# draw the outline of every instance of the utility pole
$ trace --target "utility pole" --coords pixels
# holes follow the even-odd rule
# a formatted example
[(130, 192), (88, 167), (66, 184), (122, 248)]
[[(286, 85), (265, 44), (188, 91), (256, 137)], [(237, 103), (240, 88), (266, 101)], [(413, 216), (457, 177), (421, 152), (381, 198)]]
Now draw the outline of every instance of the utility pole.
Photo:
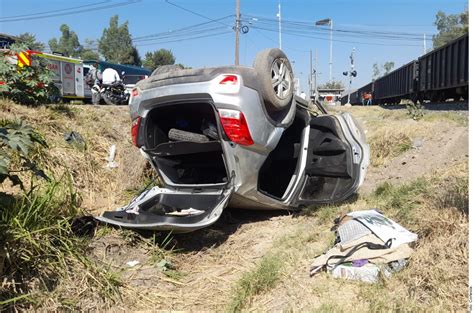
[(309, 95), (310, 99), (312, 97), (314, 93), (313, 88), (313, 73), (312, 56), (312, 51), (310, 48), (310, 65), (309, 88)]
[(279, 28), (279, 48), (281, 51), (282, 47), (282, 42), (281, 25), (281, 7), (280, 2), (279, 0), (278, 7), (278, 12)]
[(236, 10), (235, 29), (235, 65), (239, 65), (239, 41), (240, 23), (240, 16), (241, 18), (240, 11), (240, 0), (236, 0)]
[(333, 56), (333, 21), (334, 20), (330, 19), (330, 51), (329, 70), (329, 80), (331, 84), (333, 80), (332, 72)]
[(317, 49), (315, 49), (315, 68), (312, 72), (312, 73), (314, 76), (314, 87), (315, 85), (314, 91), (315, 89), (314, 94), (316, 100), (318, 97), (317, 73), (318, 66), (317, 59)]

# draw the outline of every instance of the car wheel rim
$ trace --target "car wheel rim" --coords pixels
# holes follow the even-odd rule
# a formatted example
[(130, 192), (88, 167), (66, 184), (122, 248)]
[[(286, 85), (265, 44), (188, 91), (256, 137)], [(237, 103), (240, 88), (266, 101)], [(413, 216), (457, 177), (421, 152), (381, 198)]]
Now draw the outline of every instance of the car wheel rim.
[(271, 69), (271, 77), (272, 87), (274, 91), (276, 96), (280, 99), (286, 99), (290, 92), (292, 82), (291, 78), (290, 71), (283, 59), (276, 59), (273, 63)]

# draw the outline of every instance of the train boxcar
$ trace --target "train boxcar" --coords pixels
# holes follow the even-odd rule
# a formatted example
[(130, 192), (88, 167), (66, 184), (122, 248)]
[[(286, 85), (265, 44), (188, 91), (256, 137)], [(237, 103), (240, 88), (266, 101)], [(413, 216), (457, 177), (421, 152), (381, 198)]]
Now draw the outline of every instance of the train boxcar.
[(444, 101), (449, 98), (453, 98), (457, 100), (462, 97), (466, 100), (468, 96), (468, 33), (454, 40), (447, 44), (424, 55), (419, 58), (419, 86), (418, 91), (420, 100)]
[(418, 59), (411, 62), (376, 80), (373, 87), (374, 91), (374, 99), (376, 104), (393, 103), (399, 103), (401, 99), (416, 99), (418, 74), (417, 75), (418, 65)]

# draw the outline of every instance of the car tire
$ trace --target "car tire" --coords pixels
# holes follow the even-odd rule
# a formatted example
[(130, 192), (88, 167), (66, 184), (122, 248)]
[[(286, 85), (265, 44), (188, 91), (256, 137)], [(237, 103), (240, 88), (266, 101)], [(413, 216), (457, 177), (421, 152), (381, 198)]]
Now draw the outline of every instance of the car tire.
[(116, 105), (110, 98), (107, 92), (105, 92), (102, 97), (106, 104), (109, 105)]
[(282, 50), (275, 48), (262, 51), (258, 53), (254, 62), (254, 67), (259, 75), (262, 86), (260, 91), (264, 101), (270, 109), (277, 111), (287, 108), (291, 103), (293, 96), (294, 87), (293, 78), (293, 73), (290, 62)]
[(168, 133), (168, 137), (170, 140), (177, 141), (183, 141), (199, 143), (209, 142), (209, 138), (207, 136), (200, 134), (181, 130), (173, 128), (171, 129), (170, 129)]

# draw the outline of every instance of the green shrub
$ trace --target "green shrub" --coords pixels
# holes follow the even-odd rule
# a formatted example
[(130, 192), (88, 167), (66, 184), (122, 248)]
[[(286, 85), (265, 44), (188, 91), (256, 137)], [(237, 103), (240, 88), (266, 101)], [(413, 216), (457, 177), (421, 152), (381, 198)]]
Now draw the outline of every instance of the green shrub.
[(22, 121), (0, 120), (0, 185), (8, 178), (14, 185), (20, 185), (23, 190), (24, 186), (20, 178), (17, 174), (26, 171), (31, 171), (35, 174), (44, 178), (47, 178), (45, 174), (41, 171), (30, 157), (31, 150), (37, 145), (45, 147), (47, 146), (42, 136), (25, 123)]
[[(27, 66), (20, 68), (14, 63), (12, 58), (6, 57), (0, 58), (0, 97), (4, 97), (21, 104), (32, 105), (36, 105), (47, 102), (50, 98), (58, 95), (58, 90), (54, 85), (52, 79), (52, 73), (47, 67), (46, 60), (39, 58), (32, 58), (32, 66)], [(20, 45), (12, 45), (10, 52), (11, 56), (25, 50), (25, 47)]]

